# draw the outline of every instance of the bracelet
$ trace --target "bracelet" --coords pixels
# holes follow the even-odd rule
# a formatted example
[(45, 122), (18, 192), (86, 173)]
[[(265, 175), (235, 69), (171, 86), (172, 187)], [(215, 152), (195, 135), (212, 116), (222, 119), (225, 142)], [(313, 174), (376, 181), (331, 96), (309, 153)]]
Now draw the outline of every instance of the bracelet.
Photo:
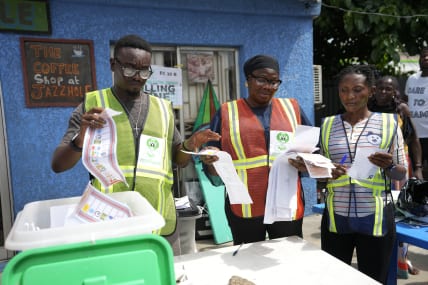
[(415, 164), (415, 168), (414, 166), (415, 170), (417, 168), (423, 168), (422, 164)]
[(189, 150), (185, 145), (185, 139), (182, 143), (182, 147), (185, 151), (192, 152), (192, 150)]
[(83, 149), (80, 147), (76, 145), (75, 141), (78, 136), (79, 136), (79, 133), (76, 133), (71, 140), (69, 144), (69, 145), (74, 151), (78, 152), (82, 152)]

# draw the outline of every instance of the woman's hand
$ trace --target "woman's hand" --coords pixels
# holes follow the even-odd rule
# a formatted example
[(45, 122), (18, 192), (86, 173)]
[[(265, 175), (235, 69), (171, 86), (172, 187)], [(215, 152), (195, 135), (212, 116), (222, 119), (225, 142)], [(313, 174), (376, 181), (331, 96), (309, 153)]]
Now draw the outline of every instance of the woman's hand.
[(302, 172), (307, 172), (307, 169), (304, 161), (301, 157), (297, 156), (295, 159), (291, 158), (288, 159), (288, 162), (299, 171)]
[(385, 152), (376, 152), (372, 154), (368, 157), (368, 158), (371, 163), (383, 169), (388, 168), (393, 164), (393, 161), (392, 154)]
[(332, 171), (332, 178), (330, 178), (334, 180), (336, 179), (343, 175), (345, 175), (347, 172), (347, 167), (345, 165), (336, 163), (333, 163), (333, 165), (337, 168), (333, 168)]

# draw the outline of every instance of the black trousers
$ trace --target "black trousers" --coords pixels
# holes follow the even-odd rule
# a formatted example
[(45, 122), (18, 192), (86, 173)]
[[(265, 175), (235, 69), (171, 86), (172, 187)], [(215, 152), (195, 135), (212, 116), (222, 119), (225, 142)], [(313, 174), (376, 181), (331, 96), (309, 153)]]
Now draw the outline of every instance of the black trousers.
[(285, 221), (275, 222), (272, 224), (263, 224), (264, 217), (244, 218), (237, 216), (231, 211), (229, 200), (226, 198), (225, 207), (225, 211), (229, 226), (230, 226), (233, 238), (233, 244), (238, 245), (242, 243), (250, 243), (260, 241), (264, 241), (267, 234), (270, 240), (271, 239), (296, 235), (296, 236), (303, 237), (302, 228), (303, 219), (292, 221)]
[(381, 237), (377, 237), (356, 233), (339, 234), (330, 232), (328, 228), (329, 223), (327, 208), (323, 213), (321, 225), (321, 246), (323, 250), (350, 265), (352, 260), (354, 249), (356, 250), (358, 266), (358, 270), (383, 284), (386, 284), (390, 262), (396, 240), (396, 231), (394, 217), (394, 206), (390, 204), (384, 208), (388, 232), (386, 235)]

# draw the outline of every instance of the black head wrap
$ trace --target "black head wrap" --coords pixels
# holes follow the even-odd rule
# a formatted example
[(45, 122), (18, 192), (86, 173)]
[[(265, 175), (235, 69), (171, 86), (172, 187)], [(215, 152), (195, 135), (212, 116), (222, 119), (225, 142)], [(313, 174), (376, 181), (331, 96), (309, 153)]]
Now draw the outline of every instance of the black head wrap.
[(264, 55), (257, 55), (245, 61), (244, 68), (243, 66), (245, 76), (247, 77), (255, 70), (265, 68), (270, 68), (278, 72), (279, 74), (279, 66), (278, 61), (274, 58), (270, 56)]

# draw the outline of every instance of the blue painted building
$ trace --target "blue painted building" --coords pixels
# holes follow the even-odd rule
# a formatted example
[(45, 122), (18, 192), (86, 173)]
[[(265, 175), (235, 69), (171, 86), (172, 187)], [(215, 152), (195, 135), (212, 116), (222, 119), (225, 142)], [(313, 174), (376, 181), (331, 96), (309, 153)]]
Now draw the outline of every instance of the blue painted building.
[[(28, 108), (25, 103), (23, 70), (21, 61), (20, 38), (25, 37), (60, 39), (85, 39), (93, 41), (97, 88), (111, 87), (112, 75), (109, 67), (110, 43), (126, 34), (139, 34), (154, 45), (189, 46), (234, 48), (237, 52), (238, 88), (241, 97), (246, 97), (244, 83), (245, 79), (242, 73), (242, 64), (248, 58), (256, 54), (263, 53), (275, 56), (280, 62), (282, 84), (277, 92), (277, 97), (293, 97), (297, 98), (308, 117), (313, 121), (314, 114), (313, 93), (312, 19), (320, 14), (320, 5), (317, 1), (287, 0), (216, 0), (156, 1), (138, 0), (49, 0), (51, 35), (0, 31), (1, 48), (0, 53), (0, 77), (3, 103), (5, 139), (3, 147), (6, 151), (8, 161), (2, 162), (6, 167), (0, 168), (4, 173), (8, 172), (9, 181), (1, 181), (1, 187), (10, 189), (13, 215), (19, 212), (27, 202), (80, 195), (88, 181), (88, 173), (80, 162), (71, 170), (56, 175), (50, 168), (51, 157), (67, 126), (72, 107), (46, 107)], [(314, 204), (316, 198), (315, 182), (305, 178), (305, 187), (307, 206)], [(307, 214), (312, 211), (307, 207)]]

